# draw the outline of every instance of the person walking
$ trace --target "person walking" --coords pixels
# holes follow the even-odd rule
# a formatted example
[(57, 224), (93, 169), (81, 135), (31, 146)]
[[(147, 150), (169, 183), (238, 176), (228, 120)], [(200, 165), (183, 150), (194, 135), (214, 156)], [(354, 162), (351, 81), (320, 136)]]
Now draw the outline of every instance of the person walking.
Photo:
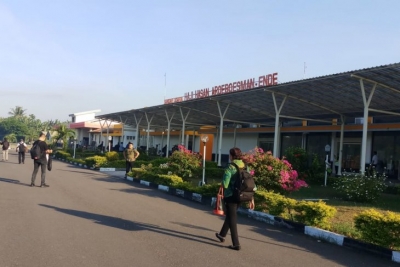
[(124, 178), (126, 179), (128, 174), (131, 170), (133, 168), (133, 164), (135, 160), (139, 157), (140, 153), (134, 148), (132, 143), (129, 143), (127, 148), (124, 150), (123, 155), (126, 161), (126, 173)]
[(25, 158), (25, 156), (27, 145), (25, 144), (23, 139), (21, 139), (19, 143), (18, 143), (16, 148), (16, 152), (18, 152), (18, 158), (19, 164), (24, 164)]
[[(229, 248), (235, 250), (240, 250), (241, 248), (239, 241), (237, 227), (237, 210), (239, 206), (239, 202), (233, 198), (233, 193), (234, 187), (237, 171), (236, 167), (231, 164), (226, 168), (223, 176), (221, 185), (224, 189), (224, 197), (225, 209), (226, 217), (220, 232), (215, 234), (220, 242), (224, 242), (229, 229), (231, 234), (232, 244)], [(229, 156), (230, 162), (235, 163), (240, 169), (244, 169), (245, 165), (241, 159), (241, 150), (235, 147), (230, 149)]]
[(2, 146), (3, 157), (2, 160), (4, 161), (8, 161), (8, 152), (10, 144), (9, 143), (7, 139), (8, 138), (4, 138), (3, 142), (0, 142), (0, 143)]
[[(31, 187), (35, 187), (35, 181), (39, 168), (41, 168), (41, 183), (40, 187), (48, 187), (50, 186), (45, 183), (47, 164), (47, 155), (52, 153), (53, 151), (52, 150), (48, 148), (47, 144), (45, 141), (46, 137), (45, 133), (42, 132), (40, 135), (38, 140), (33, 143), (31, 150), (39, 151), (39, 155), (34, 155), (34, 169), (32, 174), (31, 183)], [(38, 148), (40, 149), (35, 149), (36, 146), (40, 147)], [(31, 151), (31, 155), (36, 153), (32, 153), (32, 151)]]

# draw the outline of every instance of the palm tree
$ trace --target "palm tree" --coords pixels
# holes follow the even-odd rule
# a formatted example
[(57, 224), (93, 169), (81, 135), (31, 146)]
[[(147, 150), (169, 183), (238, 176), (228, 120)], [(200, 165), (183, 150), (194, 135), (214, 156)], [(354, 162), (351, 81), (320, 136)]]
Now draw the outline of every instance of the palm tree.
[(26, 109), (24, 109), (20, 106), (16, 106), (15, 108), (11, 108), (11, 110), (12, 111), (8, 112), (8, 114), (14, 117), (20, 118), (25, 116), (26, 115), (25, 113)]
[(67, 147), (67, 139), (68, 141), (71, 137), (75, 137), (75, 131), (69, 128), (68, 128), (66, 124), (59, 124), (58, 127), (56, 127), (55, 126), (57, 133), (54, 138), (54, 139), (58, 141), (61, 140), (63, 141), (63, 149), (66, 149)]

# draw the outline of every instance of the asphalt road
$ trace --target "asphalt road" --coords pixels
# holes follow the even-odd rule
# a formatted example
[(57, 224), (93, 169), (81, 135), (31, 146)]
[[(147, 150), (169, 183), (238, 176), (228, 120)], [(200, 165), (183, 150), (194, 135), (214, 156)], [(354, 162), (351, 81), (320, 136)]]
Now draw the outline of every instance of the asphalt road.
[[(190, 266), (197, 267), (214, 266), (306, 266), (310, 267), (351, 266), (400, 266), (394, 262), (374, 256), (323, 242), (292, 231), (260, 223), (240, 216), (238, 228), (242, 251), (233, 251), (226, 248), (230, 243), (230, 238), (223, 244), (217, 242), (213, 234), (222, 226), (222, 218), (212, 214), (211, 208), (113, 177), (107, 174), (75, 167), (62, 162), (54, 161), (53, 170), (47, 173), (48, 188), (30, 187), (30, 178), (33, 167), (32, 160), (28, 159), (24, 165), (18, 164), (16, 155), (12, 153), (8, 162), (0, 162), (0, 267), (15, 266), (52, 266), (56, 267), (69, 266)], [(39, 173), (35, 184), (40, 185)]]

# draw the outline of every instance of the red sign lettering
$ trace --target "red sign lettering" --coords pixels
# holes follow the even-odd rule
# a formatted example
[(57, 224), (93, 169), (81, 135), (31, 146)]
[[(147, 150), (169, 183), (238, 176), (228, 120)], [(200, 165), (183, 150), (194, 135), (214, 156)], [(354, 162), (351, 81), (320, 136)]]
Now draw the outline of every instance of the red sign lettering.
[(185, 93), (183, 97), (178, 97), (164, 100), (164, 104), (170, 104), (189, 100), (202, 98), (212, 96), (234, 92), (239, 91), (252, 89), (257, 87), (272, 86), (278, 84), (278, 73), (274, 73), (272, 74), (268, 74), (264, 76), (258, 76), (258, 82), (256, 82), (254, 78), (241, 81), (234, 82), (212, 87), (211, 90), (207, 88), (202, 89), (186, 93)]

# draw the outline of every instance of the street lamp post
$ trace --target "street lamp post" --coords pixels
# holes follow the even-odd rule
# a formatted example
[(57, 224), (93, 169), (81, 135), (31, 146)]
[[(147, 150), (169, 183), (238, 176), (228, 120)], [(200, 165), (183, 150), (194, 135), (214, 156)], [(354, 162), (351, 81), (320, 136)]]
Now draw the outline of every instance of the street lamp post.
[(329, 157), (329, 153), (331, 148), (329, 144), (328, 143), (325, 147), (326, 156), (325, 159), (325, 175), (324, 186), (327, 186), (327, 181), (328, 171), (329, 166), (330, 168)]
[[(162, 153), (163, 149), (163, 143), (164, 131), (162, 131), (162, 136), (161, 147), (160, 151), (161, 150)], [(162, 154), (163, 156), (163, 153)]]
[(76, 143), (77, 139), (75, 137), (73, 140), (73, 157), (75, 160), (76, 152)]
[(201, 140), (203, 143), (203, 167), (202, 182), (202, 186), (205, 185), (205, 164), (206, 148), (206, 144), (208, 140), (209, 139), (207, 135), (203, 135), (201, 138)]
[(108, 150), (110, 153), (111, 149), (111, 146), (112, 136), (108, 136), (108, 148), (109, 146)]

